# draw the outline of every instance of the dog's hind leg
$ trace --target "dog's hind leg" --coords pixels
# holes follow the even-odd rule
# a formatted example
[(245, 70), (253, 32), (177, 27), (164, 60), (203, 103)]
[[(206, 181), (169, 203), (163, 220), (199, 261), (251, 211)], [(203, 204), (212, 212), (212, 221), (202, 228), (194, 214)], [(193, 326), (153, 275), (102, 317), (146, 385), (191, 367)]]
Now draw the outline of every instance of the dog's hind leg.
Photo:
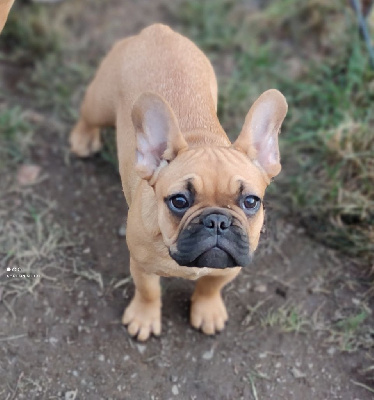
[(87, 157), (97, 152), (101, 149), (100, 129), (101, 128), (89, 125), (82, 117), (75, 126), (72, 131), (69, 139), (71, 151), (75, 154), (80, 157)]
[(101, 88), (100, 69), (97, 75), (88, 88), (81, 106), (80, 117), (72, 131), (69, 139), (71, 151), (80, 157), (87, 157), (99, 151), (101, 147), (100, 132), (100, 128), (106, 126), (114, 125), (110, 117), (111, 112), (107, 111), (107, 104), (105, 104), (106, 96), (101, 96)]
[[(118, 94), (119, 79), (118, 74), (119, 67), (115, 50), (116, 45), (101, 64), (93, 80), (87, 89), (80, 111), (80, 118), (71, 132), (69, 141), (72, 152), (81, 157), (86, 157), (91, 155), (100, 150), (101, 146), (100, 133), (100, 128), (108, 126), (115, 126), (116, 118), (115, 98)], [(123, 47), (125, 43), (125, 40), (119, 43)]]
[(101, 149), (100, 130), (102, 127), (115, 125), (115, 116), (112, 108), (107, 106), (111, 104), (110, 96), (106, 94), (102, 84), (102, 76), (105, 71), (105, 63), (104, 61), (96, 76), (87, 89), (80, 111), (80, 118), (71, 132), (69, 141), (72, 152), (81, 157), (87, 157), (97, 152)]

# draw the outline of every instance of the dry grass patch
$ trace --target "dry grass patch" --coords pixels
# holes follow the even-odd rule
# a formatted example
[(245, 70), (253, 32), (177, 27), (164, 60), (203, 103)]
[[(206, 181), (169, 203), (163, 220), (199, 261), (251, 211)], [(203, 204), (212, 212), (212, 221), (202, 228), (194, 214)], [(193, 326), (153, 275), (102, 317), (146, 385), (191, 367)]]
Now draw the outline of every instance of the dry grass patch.
[(62, 278), (70, 267), (69, 258), (66, 254), (67, 249), (72, 246), (64, 230), (53, 218), (54, 203), (40, 196), (31, 188), (21, 189), (12, 185), (2, 183), (0, 202), (0, 260), (1, 270), (0, 281), (1, 301), (10, 313), (15, 317), (13, 309), (14, 303), (19, 297), (28, 294), (33, 295), (40, 285), (61, 285), (57, 281)]

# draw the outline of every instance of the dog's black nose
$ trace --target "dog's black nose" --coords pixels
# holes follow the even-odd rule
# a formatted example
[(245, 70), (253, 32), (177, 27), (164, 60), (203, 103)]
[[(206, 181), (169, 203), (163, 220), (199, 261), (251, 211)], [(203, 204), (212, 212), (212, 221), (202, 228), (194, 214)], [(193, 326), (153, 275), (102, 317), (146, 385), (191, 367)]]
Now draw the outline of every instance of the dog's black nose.
[(203, 225), (208, 229), (215, 232), (215, 233), (220, 234), (227, 230), (231, 225), (231, 216), (216, 213), (212, 213), (205, 216), (202, 221)]

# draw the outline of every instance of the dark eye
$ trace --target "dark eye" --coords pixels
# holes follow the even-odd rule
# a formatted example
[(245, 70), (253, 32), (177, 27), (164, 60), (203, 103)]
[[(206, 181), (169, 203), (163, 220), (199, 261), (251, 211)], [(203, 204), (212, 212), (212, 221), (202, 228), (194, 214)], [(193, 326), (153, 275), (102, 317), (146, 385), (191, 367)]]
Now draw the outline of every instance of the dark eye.
[(171, 196), (168, 201), (168, 205), (171, 210), (178, 213), (184, 212), (188, 207), (189, 209), (190, 204), (187, 198), (184, 194), (178, 194)]
[(245, 212), (251, 214), (255, 213), (259, 208), (261, 203), (261, 199), (256, 196), (252, 195), (248, 195), (248, 196), (243, 197), (240, 202), (241, 207), (244, 211)]

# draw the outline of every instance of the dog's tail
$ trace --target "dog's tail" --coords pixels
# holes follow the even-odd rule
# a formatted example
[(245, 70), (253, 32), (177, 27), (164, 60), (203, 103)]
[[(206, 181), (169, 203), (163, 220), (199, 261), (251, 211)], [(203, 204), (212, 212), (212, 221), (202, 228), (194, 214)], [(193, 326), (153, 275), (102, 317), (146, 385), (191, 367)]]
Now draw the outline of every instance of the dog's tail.
[(14, 0), (0, 0), (0, 34), (3, 29), (8, 16), (10, 10), (14, 2)]

